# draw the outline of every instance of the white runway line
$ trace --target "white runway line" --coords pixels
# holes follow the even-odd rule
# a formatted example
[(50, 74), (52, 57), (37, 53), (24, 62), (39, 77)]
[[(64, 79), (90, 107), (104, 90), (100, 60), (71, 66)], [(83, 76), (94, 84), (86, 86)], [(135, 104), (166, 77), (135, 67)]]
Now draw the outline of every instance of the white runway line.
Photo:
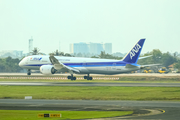
[[(56, 80), (67, 80), (67, 77), (0, 77), (0, 79), (43, 79)], [(116, 77), (111, 77), (109, 78), (105, 77), (107, 78), (100, 77), (97, 77), (93, 78), (94, 80), (99, 79), (99, 80), (104, 79), (109, 80), (107, 79), (111, 80), (116, 79), (116, 80), (120, 78)], [(77, 77), (78, 80), (82, 80), (85, 78), (81, 77)]]

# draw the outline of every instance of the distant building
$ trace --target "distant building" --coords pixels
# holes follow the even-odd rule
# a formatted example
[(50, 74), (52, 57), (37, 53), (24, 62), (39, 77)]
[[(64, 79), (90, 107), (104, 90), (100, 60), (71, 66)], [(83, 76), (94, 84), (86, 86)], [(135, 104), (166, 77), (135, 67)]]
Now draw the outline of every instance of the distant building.
[(73, 48), (74, 48), (73, 52), (74, 50), (74, 53), (81, 53), (86, 54), (90, 51), (89, 50), (88, 44), (84, 43), (80, 42), (82, 43), (74, 43)]
[(70, 54), (73, 54), (74, 52), (74, 44), (70, 44)]
[(23, 51), (11, 50), (3, 50), (5, 51), (0, 51), (0, 58), (6, 58), (10, 56), (10, 57), (15, 58), (19, 58), (19, 59), (23, 57)]
[(81, 43), (76, 43), (70, 44), (70, 53), (72, 54), (76, 54), (80, 53), (85, 54), (92, 54), (97, 55), (98, 53), (98, 55), (102, 52), (100, 51), (105, 51), (107, 53), (112, 54), (112, 43), (103, 43), (105, 44), (101, 43), (87, 43), (79, 42)]
[(89, 53), (94, 54), (100, 54), (102, 50), (103, 51), (104, 51), (103, 46), (103, 44), (99, 43), (89, 43)]
[(105, 53), (112, 54), (112, 43), (105, 43), (104, 45), (104, 49)]

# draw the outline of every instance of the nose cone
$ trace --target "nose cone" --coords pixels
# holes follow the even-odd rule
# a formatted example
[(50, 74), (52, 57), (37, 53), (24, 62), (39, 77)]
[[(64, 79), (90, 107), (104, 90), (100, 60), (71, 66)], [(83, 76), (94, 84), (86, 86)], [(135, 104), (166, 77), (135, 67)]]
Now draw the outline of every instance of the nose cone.
[(22, 61), (20, 61), (19, 64), (20, 67), (24, 66), (23, 65)]

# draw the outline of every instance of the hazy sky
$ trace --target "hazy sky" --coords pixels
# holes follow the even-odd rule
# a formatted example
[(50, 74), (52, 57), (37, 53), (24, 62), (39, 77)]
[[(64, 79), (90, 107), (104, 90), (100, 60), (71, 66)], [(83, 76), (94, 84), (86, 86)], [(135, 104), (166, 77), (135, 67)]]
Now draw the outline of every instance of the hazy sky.
[(142, 52), (145, 53), (154, 49), (159, 49), (163, 52), (173, 52), (177, 51), (180, 52), (180, 0), (0, 0), (0, 50), (23, 50), (24, 52), (28, 52), (28, 40), (33, 35), (34, 42), (33, 46), (39, 48), (41, 52), (48, 53), (52, 52), (59, 48), (59, 40), (61, 43), (61, 51), (69, 52), (69, 44), (77, 42), (112, 42), (113, 52), (120, 52), (124, 53), (128, 52), (139, 39), (146, 38), (146, 40)]

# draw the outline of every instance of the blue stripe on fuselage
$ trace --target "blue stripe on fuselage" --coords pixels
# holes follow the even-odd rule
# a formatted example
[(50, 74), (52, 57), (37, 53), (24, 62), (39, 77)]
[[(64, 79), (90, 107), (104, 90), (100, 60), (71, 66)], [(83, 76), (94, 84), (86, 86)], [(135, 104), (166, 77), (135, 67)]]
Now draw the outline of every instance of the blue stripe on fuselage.
[[(93, 62), (79, 63), (62, 63), (65, 65), (71, 67), (94, 67), (109, 66), (124, 66), (129, 63), (122, 61), (118, 61), (120, 62)], [(53, 65), (51, 64), (28, 64), (24, 66), (39, 66), (39, 67), (43, 65)]]
[(23, 66), (39, 66), (39, 67), (43, 65), (53, 65), (51, 64), (28, 64)]

